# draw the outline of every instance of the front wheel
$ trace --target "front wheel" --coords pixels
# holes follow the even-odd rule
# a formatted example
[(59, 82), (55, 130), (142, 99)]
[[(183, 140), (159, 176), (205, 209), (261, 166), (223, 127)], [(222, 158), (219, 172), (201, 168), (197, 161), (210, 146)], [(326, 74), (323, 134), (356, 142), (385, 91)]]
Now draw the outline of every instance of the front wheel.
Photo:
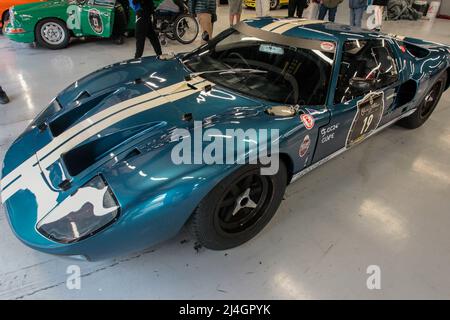
[(447, 76), (444, 74), (435, 82), (426, 94), (418, 106), (416, 111), (411, 115), (399, 121), (399, 125), (406, 128), (410, 129), (414, 129), (419, 127), (423, 125), (428, 119), (431, 115), (436, 107), (440, 99), (444, 89), (446, 82)]
[(44, 19), (37, 24), (35, 32), (36, 39), (39, 45), (53, 50), (60, 49), (67, 47), (69, 43), (70, 38), (70, 34), (64, 22), (60, 20), (56, 19)]
[(269, 222), (278, 208), (283, 196), (287, 183), (287, 169), (281, 162), (278, 172), (273, 175), (260, 175), (261, 167), (256, 165), (247, 165), (242, 167), (218, 184), (201, 202), (189, 220), (188, 225), (191, 231), (199, 243), (207, 248), (215, 250), (223, 250), (239, 246), (256, 236)]

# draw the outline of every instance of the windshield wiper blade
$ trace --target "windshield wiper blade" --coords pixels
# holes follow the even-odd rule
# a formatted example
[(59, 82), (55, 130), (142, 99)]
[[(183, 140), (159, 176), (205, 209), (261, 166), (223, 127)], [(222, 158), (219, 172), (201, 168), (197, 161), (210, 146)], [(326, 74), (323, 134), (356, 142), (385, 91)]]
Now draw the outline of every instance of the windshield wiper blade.
[(268, 72), (264, 70), (263, 70), (247, 68), (229, 68), (231, 69), (226, 69), (212, 70), (197, 72), (191, 73), (185, 77), (185, 81), (189, 81), (194, 78), (201, 75), (206, 74), (218, 73), (222, 75), (223, 74), (227, 74), (248, 73), (252, 73), (250, 74), (258, 73), (262, 73), (264, 74)]

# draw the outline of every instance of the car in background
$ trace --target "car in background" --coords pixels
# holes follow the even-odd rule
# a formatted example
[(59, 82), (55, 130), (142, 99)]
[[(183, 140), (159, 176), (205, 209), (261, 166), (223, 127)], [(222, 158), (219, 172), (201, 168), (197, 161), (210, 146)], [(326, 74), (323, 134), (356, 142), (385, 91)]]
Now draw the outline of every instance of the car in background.
[[(42, 46), (51, 49), (61, 49), (67, 47), (71, 37), (81, 37), (92, 36), (104, 38), (108, 38), (112, 36), (116, 0), (49, 0), (45, 2), (33, 3), (15, 6), (10, 11), (10, 20), (8, 25), (5, 29), (5, 35), (10, 39), (17, 42), (30, 43), (36, 42)], [(135, 20), (133, 11), (128, 6), (125, 10), (128, 15), (128, 30), (134, 30)], [(125, 0), (124, 5), (129, 3)]]
[(9, 8), (13, 6), (18, 5), (36, 2), (41, 2), (46, 0), (1, 0), (0, 3), (0, 31), (4, 29), (3, 28), (7, 23), (9, 19)]
[[(270, 0), (270, 9), (273, 10), (279, 9), (284, 6), (287, 6), (289, 2), (289, 0)], [(246, 8), (255, 8), (256, 6), (256, 1), (254, 0), (244, 0), (244, 4)]]

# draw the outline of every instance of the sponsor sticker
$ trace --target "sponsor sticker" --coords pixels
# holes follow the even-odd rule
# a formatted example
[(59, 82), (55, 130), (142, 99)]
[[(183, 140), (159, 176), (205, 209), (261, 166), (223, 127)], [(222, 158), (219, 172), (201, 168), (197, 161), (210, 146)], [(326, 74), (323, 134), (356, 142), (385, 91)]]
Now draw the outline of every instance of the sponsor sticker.
[(322, 144), (334, 139), (335, 137), (335, 132), (339, 127), (340, 123), (336, 123), (324, 128), (320, 129), (321, 139), (320, 141)]
[(305, 156), (309, 149), (311, 142), (310, 136), (308, 135), (306, 135), (303, 140), (300, 146), (299, 153), (299, 155), (302, 159)]
[(322, 42), (320, 45), (321, 49), (325, 51), (334, 51), (335, 49), (335, 44), (332, 42)]
[(311, 130), (314, 126), (315, 121), (313, 117), (309, 114), (302, 114), (300, 117), (300, 118), (304, 125), (306, 129)]
[(103, 30), (103, 26), (102, 19), (100, 13), (97, 9), (90, 9), (88, 15), (89, 19), (89, 23), (93, 31), (98, 34), (102, 34)]

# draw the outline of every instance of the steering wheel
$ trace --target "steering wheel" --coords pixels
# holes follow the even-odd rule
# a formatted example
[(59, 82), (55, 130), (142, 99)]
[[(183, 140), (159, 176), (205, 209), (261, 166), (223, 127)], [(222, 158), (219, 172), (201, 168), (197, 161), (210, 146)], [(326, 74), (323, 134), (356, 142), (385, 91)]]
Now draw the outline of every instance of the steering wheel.
[(231, 58), (233, 55), (238, 57), (239, 59), (243, 61), (243, 62), (247, 67), (247, 68), (251, 69), (251, 66), (250, 65), (244, 57), (240, 54), (236, 52), (232, 52), (228, 57), (229, 58)]

